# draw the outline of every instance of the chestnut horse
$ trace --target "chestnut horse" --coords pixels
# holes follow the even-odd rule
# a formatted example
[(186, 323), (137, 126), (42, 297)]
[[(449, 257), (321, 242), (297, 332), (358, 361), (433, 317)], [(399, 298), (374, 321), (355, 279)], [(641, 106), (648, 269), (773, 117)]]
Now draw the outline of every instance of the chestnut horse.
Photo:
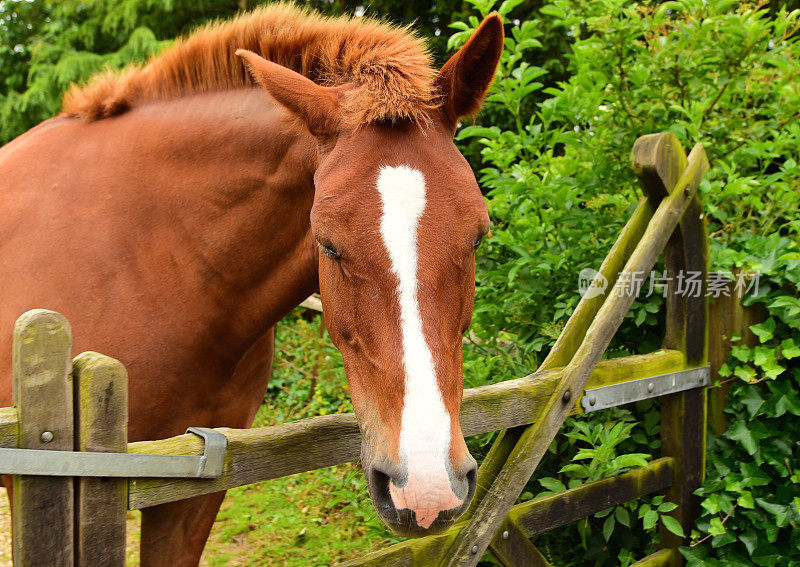
[[(375, 508), (388, 526), (402, 534), (426, 534), (445, 529), (467, 508), (475, 489), (476, 463), (467, 450), (458, 420), (463, 388), (461, 339), (470, 322), (474, 297), (474, 252), (488, 228), (488, 212), (472, 171), (452, 141), (459, 117), (476, 114), (494, 75), (504, 42), (501, 18), (492, 14), (437, 74), (422, 40), (407, 30), (371, 21), (326, 18), (279, 4), (197, 31), (139, 68), (99, 76), (66, 94), (63, 114), (36, 127), (0, 149), (0, 406), (12, 405), (10, 345), (14, 320), (31, 307), (58, 310), (72, 322), (76, 352), (92, 348), (117, 358), (128, 368), (130, 383), (129, 440), (158, 439), (183, 433), (188, 426), (249, 427), (264, 394), (271, 366), (274, 325), (310, 293), (320, 289), (330, 337), (342, 353), (352, 399), (362, 434), (362, 463)], [(142, 565), (197, 565), (224, 492), (142, 510)]]

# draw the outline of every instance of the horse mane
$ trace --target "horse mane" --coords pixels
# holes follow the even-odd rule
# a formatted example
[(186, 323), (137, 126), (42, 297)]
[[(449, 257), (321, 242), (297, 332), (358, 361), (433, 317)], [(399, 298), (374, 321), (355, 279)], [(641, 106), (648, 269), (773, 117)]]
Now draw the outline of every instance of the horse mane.
[(83, 86), (72, 86), (64, 95), (62, 114), (92, 120), (113, 116), (148, 101), (175, 99), (197, 93), (258, 87), (235, 52), (239, 48), (247, 49), (326, 86), (352, 84), (343, 105), (345, 118), (352, 126), (373, 122), (409, 120), (424, 123), (437, 103), (434, 81), (435, 75), (426, 43), (410, 30), (366, 18), (326, 17), (291, 4), (281, 3), (261, 7), (230, 20), (216, 22), (200, 28), (154, 57), (145, 65), (133, 65), (121, 71), (107, 70), (93, 77)]

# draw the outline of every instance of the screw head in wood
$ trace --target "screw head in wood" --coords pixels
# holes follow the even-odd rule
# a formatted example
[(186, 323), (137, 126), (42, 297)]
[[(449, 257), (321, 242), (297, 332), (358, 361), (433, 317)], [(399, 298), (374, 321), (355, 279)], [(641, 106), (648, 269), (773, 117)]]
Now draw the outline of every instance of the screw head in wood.
[(589, 401), (590, 406), (595, 406), (597, 401), (595, 396), (590, 396)]
[(562, 399), (564, 403), (568, 403), (570, 401), (571, 397), (571, 392), (572, 391), (568, 390), (564, 392)]
[(651, 383), (648, 383), (647, 389), (648, 393), (652, 393), (654, 390), (654, 385), (651, 381)]
[(48, 443), (52, 441), (54, 437), (54, 434), (50, 431), (45, 431), (41, 434), (40, 438), (42, 443)]
[(508, 531), (504, 531), (502, 534), (502, 538), (505, 540), (508, 540), (509, 538), (509, 533)]
[(478, 550), (478, 546), (476, 545), (474, 545), (471, 550), (472, 555), (473, 554), (476, 554)]

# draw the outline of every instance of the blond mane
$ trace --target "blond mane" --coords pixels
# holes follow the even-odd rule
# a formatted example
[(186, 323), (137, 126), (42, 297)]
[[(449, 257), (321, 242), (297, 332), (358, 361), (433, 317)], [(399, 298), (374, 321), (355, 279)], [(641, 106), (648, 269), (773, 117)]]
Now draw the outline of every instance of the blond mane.
[(270, 60), (294, 70), (322, 85), (353, 84), (344, 105), (346, 119), (352, 124), (403, 120), (424, 121), (436, 103), (433, 68), (425, 42), (407, 28), (400, 28), (368, 19), (328, 18), (293, 5), (280, 3), (259, 8), (230, 20), (211, 24), (199, 29), (152, 58), (145, 66), (132, 66), (119, 72), (107, 71), (94, 76), (85, 86), (72, 86), (64, 96), (62, 114), (95, 120), (121, 113), (132, 107), (149, 101), (174, 99), (197, 93), (253, 87), (257, 86), (234, 51), (239, 48), (251, 50)]

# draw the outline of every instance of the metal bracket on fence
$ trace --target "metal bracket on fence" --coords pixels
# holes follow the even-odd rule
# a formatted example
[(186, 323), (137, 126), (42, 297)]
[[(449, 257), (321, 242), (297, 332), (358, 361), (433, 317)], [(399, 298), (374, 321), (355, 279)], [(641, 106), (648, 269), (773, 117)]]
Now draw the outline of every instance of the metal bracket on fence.
[(581, 403), (584, 412), (591, 412), (664, 395), (700, 387), (706, 387), (710, 382), (710, 365), (696, 368), (595, 388), (585, 390)]
[(196, 434), (204, 439), (204, 451), (203, 456), (120, 453), (81, 452), (29, 449), (0, 448), (0, 474), (56, 476), (139, 478), (219, 478), (223, 472), (226, 453), (227, 439), (225, 435), (211, 428), (191, 427), (186, 432)]

